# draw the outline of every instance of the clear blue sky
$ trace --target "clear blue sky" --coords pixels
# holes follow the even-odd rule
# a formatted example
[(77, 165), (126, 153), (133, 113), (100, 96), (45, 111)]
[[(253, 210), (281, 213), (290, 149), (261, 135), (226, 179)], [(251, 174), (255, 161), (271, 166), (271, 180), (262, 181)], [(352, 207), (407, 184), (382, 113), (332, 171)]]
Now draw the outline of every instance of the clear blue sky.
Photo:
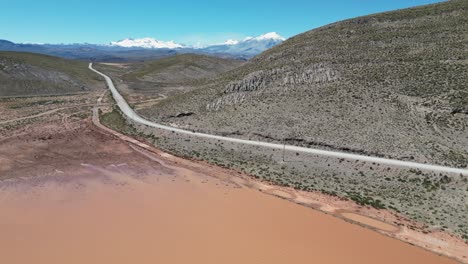
[(306, 0), (224, 0), (213, 1), (203, 0), (189, 1), (175, 0), (169, 1), (113, 0), (0, 0), (0, 38), (18, 42), (53, 43), (74, 43), (83, 42), (103, 44), (129, 37), (137, 38), (146, 37), (153, 37), (164, 41), (173, 40), (180, 43), (193, 45), (198, 43), (203, 44), (218, 43), (230, 38), (239, 39), (248, 36), (255, 36), (264, 33), (274, 31), (286, 37), (290, 37), (325, 24), (352, 17), (413, 6), (438, 2), (438, 0), (328, 0), (324, 1)]

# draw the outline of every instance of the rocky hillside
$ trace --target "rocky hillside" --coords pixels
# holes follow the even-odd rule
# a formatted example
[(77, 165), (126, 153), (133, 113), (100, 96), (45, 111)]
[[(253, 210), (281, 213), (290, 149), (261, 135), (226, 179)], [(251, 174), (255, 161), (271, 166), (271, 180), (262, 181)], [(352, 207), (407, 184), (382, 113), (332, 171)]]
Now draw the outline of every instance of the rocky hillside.
[[(184, 94), (167, 100), (158, 105), (143, 110), (142, 114), (155, 120), (210, 133), (231, 135), (329, 149), (337, 149), (353, 152), (462, 167), (468, 167), (468, 0), (453, 1), (361, 17), (332, 24), (306, 32), (290, 39), (254, 58), (246, 64), (233, 71), (224, 74), (222, 78)], [(194, 112), (191, 116), (176, 117), (179, 112)]]
[(74, 61), (43, 55), (29, 53), (9, 52), (0, 52), (0, 96), (20, 96), (43, 95), (50, 95), (83, 92), (91, 90), (98, 84), (98, 77), (87, 69), (87, 63)]
[(242, 61), (226, 59), (203, 55), (191, 54), (182, 54), (169, 57), (133, 65), (134, 69), (123, 77), (126, 81), (138, 79), (144, 81), (155, 82), (163, 84), (183, 84), (190, 83), (194, 81), (206, 78), (210, 78), (230, 70), (237, 67), (243, 63)]
[(212, 56), (195, 54), (181, 54), (172, 56), (143, 62), (118, 64), (100, 63), (95, 65), (96, 68), (109, 75), (115, 80), (117, 87), (124, 96), (134, 104), (141, 100), (145, 101), (163, 96), (165, 97), (190, 91), (203, 84), (210, 83), (221, 74), (231, 71), (236, 68), (245, 63), (244, 61), (230, 59), (226, 59)]

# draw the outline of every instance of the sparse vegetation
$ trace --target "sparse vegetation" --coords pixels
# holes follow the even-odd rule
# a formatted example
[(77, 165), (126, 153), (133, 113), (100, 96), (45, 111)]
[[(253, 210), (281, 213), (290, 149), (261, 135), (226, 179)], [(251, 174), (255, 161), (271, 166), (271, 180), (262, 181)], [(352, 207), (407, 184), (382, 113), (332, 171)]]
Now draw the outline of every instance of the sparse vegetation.
[[(289, 138), (288, 144), (339, 150), (464, 168), (468, 163), (467, 113), (468, 53), (465, 45), (468, 32), (468, 2), (455, 0), (437, 4), (367, 16), (339, 22), (306, 32), (290, 39), (254, 58), (246, 64), (188, 92), (174, 96), (156, 105), (139, 111), (154, 120), (213, 134), (229, 134), (279, 142)], [(182, 118), (174, 118), (176, 113), (190, 112), (195, 114)]]
[[(350, 199), (363, 206), (368, 206), (378, 209), (389, 209), (433, 227), (439, 227), (443, 224), (446, 229), (461, 236), (468, 231), (468, 227), (464, 223), (466, 213), (463, 204), (468, 197), (466, 176), (431, 173), (412, 169), (407, 170), (369, 164), (378, 168), (373, 170), (365, 170), (366, 163), (301, 154), (299, 162), (282, 162), (282, 152), (258, 147), (239, 145), (226, 142), (222, 144), (216, 140), (208, 140), (137, 125), (130, 125), (120, 116), (121, 131), (131, 135), (143, 137), (165, 151), (183, 157), (200, 159), (222, 167), (232, 168), (247, 173), (257, 179), (270, 182), (279, 185), (305, 191), (317, 191), (334, 196)], [(298, 158), (295, 152), (286, 152), (286, 159), (291, 160)], [(114, 111), (112, 115), (118, 115), (119, 111)], [(445, 208), (442, 210), (436, 210), (432, 208)]]
[(68, 60), (50, 56), (30, 53), (12, 52), (0, 52), (0, 97), (5, 96), (26, 96), (49, 95), (90, 92), (89, 91), (94, 90), (100, 78), (87, 69), (87, 64), (84, 62)]
[(119, 131), (125, 134), (132, 135), (133, 135), (137, 134), (135, 128), (128, 124), (124, 118), (123, 118), (121, 113), (120, 110), (115, 107), (112, 108), (114, 109), (110, 112), (104, 113), (100, 112), (100, 119), (102, 123), (103, 124), (108, 127), (114, 130)]
[(347, 193), (347, 197), (359, 204), (364, 206), (367, 205), (371, 206), (377, 209), (385, 209), (386, 207), (379, 199), (375, 199), (371, 197), (367, 196), (363, 196), (359, 193), (355, 193), (351, 192), (349, 193)]
[(189, 54), (181, 54), (160, 59), (132, 65), (134, 69), (123, 75), (123, 79), (128, 82), (131, 81), (142, 80), (142, 79), (162, 85), (168, 85), (192, 83), (201, 79), (213, 77), (217, 74), (225, 72), (238, 66), (242, 63), (241, 61), (219, 58), (205, 55)]
[[(340, 22), (301, 34), (262, 54), (236, 69), (203, 83), (192, 82), (189, 88), (139, 112), (156, 121), (188, 128), (195, 131), (297, 145), (460, 167), (466, 166), (468, 156), (467, 119), (463, 97), (468, 79), (468, 53), (462, 44), (467, 36), (468, 1), (451, 1), (407, 10), (367, 16)], [(137, 131), (144, 134), (158, 147), (183, 157), (192, 157), (245, 172), (260, 180), (308, 191), (318, 191), (339, 197), (351, 199), (362, 205), (379, 209), (388, 208), (431, 227), (450, 231), (461, 236), (467, 233), (466, 218), (467, 181), (465, 176), (433, 173), (419, 170), (401, 169), (363, 162), (286, 152), (288, 162), (283, 162), (282, 152), (250, 146), (243, 146), (192, 137), (134, 125)], [(161, 91), (159, 86), (146, 86), (147, 91)], [(129, 87), (136, 87), (143, 75), (139, 75)], [(116, 71), (115, 76), (124, 76)], [(180, 116), (179, 113), (194, 113)]]

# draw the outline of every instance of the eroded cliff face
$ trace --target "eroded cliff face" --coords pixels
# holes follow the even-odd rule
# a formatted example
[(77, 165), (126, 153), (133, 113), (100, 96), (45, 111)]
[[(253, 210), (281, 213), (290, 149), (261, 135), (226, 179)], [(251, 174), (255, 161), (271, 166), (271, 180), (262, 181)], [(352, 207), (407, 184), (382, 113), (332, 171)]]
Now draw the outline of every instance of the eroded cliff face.
[(266, 70), (255, 71), (249, 74), (242, 79), (230, 82), (226, 85), (222, 96), (211, 102), (206, 105), (207, 110), (219, 110), (225, 106), (230, 106), (239, 104), (250, 98), (260, 94), (266, 89), (276, 89), (284, 92), (291, 89), (295, 89), (309, 85), (315, 85), (333, 82), (341, 79), (338, 71), (329, 65), (319, 63), (305, 66), (295, 66), (297, 67), (288, 66)]

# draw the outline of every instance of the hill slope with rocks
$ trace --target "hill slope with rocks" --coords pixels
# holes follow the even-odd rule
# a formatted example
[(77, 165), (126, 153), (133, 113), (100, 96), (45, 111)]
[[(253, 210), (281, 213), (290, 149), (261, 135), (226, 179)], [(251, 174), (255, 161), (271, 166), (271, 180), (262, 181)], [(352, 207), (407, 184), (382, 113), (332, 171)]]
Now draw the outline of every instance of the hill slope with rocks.
[(23, 96), (52, 95), (84, 92), (93, 90), (95, 86), (99, 84), (99, 79), (91, 72), (87, 68), (87, 63), (69, 60), (43, 55), (30, 53), (10, 52), (0, 52), (0, 97), (9, 96)]
[(107, 73), (115, 80), (118, 88), (131, 103), (137, 103), (150, 100), (174, 95), (190, 91), (202, 84), (210, 83), (221, 74), (228, 72), (244, 64), (244, 61), (216, 57), (207, 55), (193, 54), (179, 54), (172, 56), (159, 59), (136, 63), (113, 64), (105, 63), (101, 63), (94, 65), (97, 69)]
[(132, 66), (133, 70), (124, 76), (125, 80), (139, 79), (145, 81), (156, 82), (166, 84), (182, 84), (206, 78), (210, 78), (233, 69), (244, 63), (242, 61), (226, 59), (203, 55), (193, 54), (182, 54), (134, 65)]
[[(227, 73), (209, 84), (200, 86), (192, 91), (169, 99), (141, 111), (143, 115), (154, 120), (208, 133), (228, 135), (320, 148), (342, 150), (359, 153), (460, 167), (468, 167), (468, 1), (450, 1), (442, 3), (366, 16), (339, 22), (309, 31), (292, 38), (254, 58), (244, 65)], [(192, 112), (192, 116), (176, 117), (179, 112)]]

